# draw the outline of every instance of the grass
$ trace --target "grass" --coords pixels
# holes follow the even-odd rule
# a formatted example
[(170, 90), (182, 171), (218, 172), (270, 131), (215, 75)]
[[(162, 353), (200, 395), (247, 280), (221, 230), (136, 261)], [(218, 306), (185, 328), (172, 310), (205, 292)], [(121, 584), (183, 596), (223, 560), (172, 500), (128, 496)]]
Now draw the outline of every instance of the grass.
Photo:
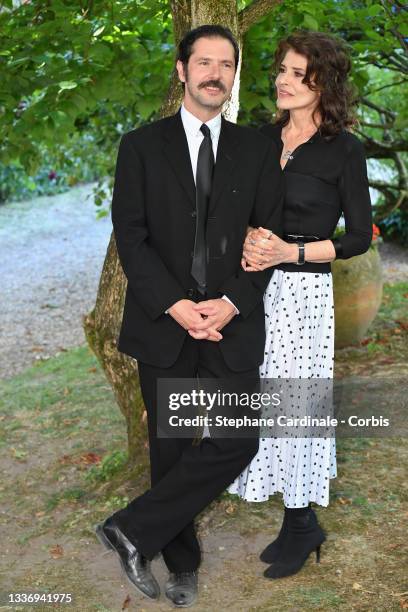
[[(38, 493), (30, 498), (35, 512), (50, 512), (58, 506), (80, 505), (79, 501), (90, 504), (99, 496), (96, 487), (91, 484), (109, 481), (114, 489), (116, 485), (115, 475), (132, 473), (127, 466), (125, 419), (119, 411), (109, 387), (93, 356), (86, 347), (80, 347), (38, 364), (19, 375), (0, 383), (0, 447), (3, 452), (3, 459), (24, 466), (23, 475), (32, 474), (27, 482), (34, 481), (42, 472), (43, 489), (53, 488), (56, 483), (61, 483), (61, 491), (57, 493)], [(16, 502), (22, 491), (9, 490), (6, 483), (6, 491)], [(146, 467), (146, 458), (142, 463)], [(109, 493), (106, 498), (108, 504)]]
[(340, 375), (352, 372), (360, 373), (373, 371), (380, 365), (391, 365), (398, 362), (402, 364), (408, 362), (408, 281), (392, 284), (385, 284), (381, 307), (377, 316), (371, 325), (364, 340), (360, 346), (344, 349), (336, 352), (336, 374)]
[[(137, 464), (131, 468), (127, 465), (125, 421), (114, 400), (112, 392), (93, 356), (85, 346), (39, 363), (11, 379), (0, 381), (0, 453), (3, 470), (0, 495), (8, 526), (2, 548), (8, 549), (8, 562), (2, 573), (3, 588), (42, 590), (75, 592), (75, 610), (120, 610), (108, 582), (88, 569), (94, 562), (92, 525), (120, 507), (149, 486), (147, 451), (141, 446)], [(262, 568), (256, 560), (256, 554), (237, 547), (236, 558), (230, 544), (223, 545), (230, 554), (214, 572), (206, 590), (201, 591), (199, 610), (212, 610), (216, 600), (218, 609), (263, 611), (304, 610), (398, 610), (408, 607), (406, 575), (406, 522), (408, 515), (408, 493), (406, 488), (407, 442), (396, 438), (344, 438), (338, 440), (338, 478), (332, 483), (330, 507), (319, 511), (319, 517), (328, 534), (320, 566), (310, 560), (301, 574), (272, 584), (260, 578)], [(379, 314), (368, 333), (368, 341), (358, 347), (337, 352), (335, 372), (347, 373), (405, 367), (408, 360), (408, 317), (406, 302), (408, 282), (385, 286), (384, 300)], [(280, 497), (261, 504), (248, 504), (225, 492), (200, 515), (201, 537), (216, 537), (218, 546), (230, 533), (242, 537), (244, 542), (260, 537), (255, 551), (273, 537), (279, 527), (282, 509)], [(51, 546), (63, 541), (63, 554), (57, 559)]]

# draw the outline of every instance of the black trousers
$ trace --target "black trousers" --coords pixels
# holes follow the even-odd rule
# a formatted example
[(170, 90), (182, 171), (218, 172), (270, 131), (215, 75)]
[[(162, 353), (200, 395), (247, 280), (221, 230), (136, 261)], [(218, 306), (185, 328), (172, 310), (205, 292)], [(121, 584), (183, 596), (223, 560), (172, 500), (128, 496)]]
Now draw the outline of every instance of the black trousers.
[(152, 559), (160, 550), (170, 572), (193, 571), (200, 565), (201, 557), (200, 547), (195, 533), (194, 518), (232, 482), (248, 464), (258, 451), (259, 438), (205, 438), (195, 443), (189, 438), (157, 438), (157, 381), (161, 378), (222, 378), (231, 380), (247, 378), (253, 380), (258, 378), (258, 369), (235, 373), (227, 367), (217, 343), (208, 341), (197, 341), (187, 336), (181, 352), (175, 364), (165, 369), (139, 363), (139, 374), (142, 393), (148, 416), (149, 439), (151, 470), (151, 489), (133, 500), (124, 508), (114, 514), (113, 518), (126, 535), (148, 559)]

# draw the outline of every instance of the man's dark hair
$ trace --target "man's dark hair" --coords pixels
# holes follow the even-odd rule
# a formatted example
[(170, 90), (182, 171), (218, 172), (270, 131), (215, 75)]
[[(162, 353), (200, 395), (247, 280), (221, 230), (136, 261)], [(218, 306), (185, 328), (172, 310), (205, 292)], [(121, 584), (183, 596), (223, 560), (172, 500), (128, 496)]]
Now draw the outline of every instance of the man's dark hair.
[(235, 69), (237, 68), (239, 60), (239, 46), (230, 29), (220, 25), (203, 25), (188, 32), (180, 42), (178, 46), (177, 60), (182, 62), (186, 68), (190, 57), (192, 53), (192, 47), (197, 40), (201, 38), (211, 38), (220, 37), (229, 41), (233, 47), (235, 59)]

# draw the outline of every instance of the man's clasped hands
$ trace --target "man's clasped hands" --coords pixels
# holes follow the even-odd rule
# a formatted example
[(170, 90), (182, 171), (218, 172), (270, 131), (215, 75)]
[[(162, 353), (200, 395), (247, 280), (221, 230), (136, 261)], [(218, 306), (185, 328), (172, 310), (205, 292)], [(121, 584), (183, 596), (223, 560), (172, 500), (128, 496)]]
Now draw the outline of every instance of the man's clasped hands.
[(187, 299), (180, 300), (171, 307), (168, 312), (175, 320), (179, 324), (195, 339), (199, 340), (204, 339), (217, 342), (224, 338), (219, 331), (228, 324), (235, 315), (236, 311), (235, 307), (227, 301), (221, 298), (217, 298), (204, 301), (197, 303)]
[[(199, 340), (204, 339), (217, 342), (223, 338), (220, 330), (230, 322), (237, 312), (235, 306), (223, 298), (217, 298), (203, 301), (196, 303), (191, 300), (185, 299), (179, 300), (167, 311), (193, 338)], [(282, 259), (279, 249), (280, 243), (287, 244), (275, 235), (271, 236), (272, 232), (264, 228), (253, 229), (249, 228), (244, 246), (242, 266), (246, 272), (260, 271), (271, 265), (279, 263)], [(254, 248), (260, 240), (262, 249)], [(279, 244), (272, 243), (275, 239)], [(265, 256), (271, 258), (269, 261)]]

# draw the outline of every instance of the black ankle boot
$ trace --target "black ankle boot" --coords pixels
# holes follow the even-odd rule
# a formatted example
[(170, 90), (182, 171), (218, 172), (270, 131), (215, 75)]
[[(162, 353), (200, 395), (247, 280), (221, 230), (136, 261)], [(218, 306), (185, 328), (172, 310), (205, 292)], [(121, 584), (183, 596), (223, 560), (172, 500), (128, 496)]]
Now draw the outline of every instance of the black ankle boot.
[(287, 509), (285, 508), (284, 518), (277, 538), (273, 541), (264, 549), (260, 555), (260, 560), (264, 562), (269, 564), (274, 562), (278, 557), (282, 547), (284, 539), (286, 535), (287, 531)]
[[(284, 507), (284, 516), (282, 525), (279, 533), (276, 539), (272, 542), (264, 549), (260, 555), (260, 560), (266, 563), (270, 564), (276, 561), (278, 556), (281, 551), (284, 539), (288, 531), (287, 527), (288, 513), (291, 512), (291, 509)], [(315, 514), (313, 510), (309, 504), (309, 511)], [(308, 509), (306, 508), (301, 510), (300, 508), (301, 512), (306, 512)], [(316, 515), (315, 517), (317, 522)]]
[(273, 564), (264, 572), (264, 576), (268, 578), (279, 578), (295, 574), (302, 568), (310, 553), (314, 550), (316, 551), (316, 561), (320, 562), (320, 549), (321, 545), (326, 539), (325, 535), (318, 523), (316, 515), (311, 508), (291, 509), (285, 509), (287, 522), (286, 529), (286, 533), (279, 552)]

